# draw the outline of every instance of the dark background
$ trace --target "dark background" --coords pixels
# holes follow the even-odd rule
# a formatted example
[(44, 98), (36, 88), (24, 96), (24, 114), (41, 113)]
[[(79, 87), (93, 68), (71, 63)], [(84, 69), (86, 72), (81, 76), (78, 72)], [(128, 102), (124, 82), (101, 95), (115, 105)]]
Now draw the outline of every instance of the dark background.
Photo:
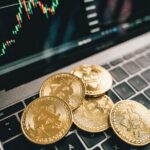
[[(16, 17), (15, 16), (18, 11), (19, 5), (15, 6), (11, 6), (0, 10), (0, 50), (2, 46), (2, 43), (9, 39), (13, 38), (16, 39), (16, 43), (6, 49), (6, 55), (0, 57), (0, 66), (11, 62), (18, 59), (31, 55), (49, 48), (55, 47), (65, 43), (73, 41), (78, 39), (82, 37), (90, 36), (90, 31), (86, 17), (85, 6), (83, 0), (61, 0), (57, 10), (55, 16), (49, 15), (49, 19), (46, 19), (45, 15), (41, 11), (39, 8), (34, 9), (34, 14), (29, 22), (25, 11), (23, 17), (23, 27), (20, 31), (17, 36), (12, 35), (12, 30), (17, 23)], [(144, 1), (138, 0), (94, 0), (97, 7), (96, 10), (97, 11), (101, 29), (100, 34), (104, 30), (106, 30), (115, 26), (118, 26), (125, 22), (132, 22), (136, 19), (145, 15), (150, 14), (150, 10), (149, 8), (150, 4), (150, 0), (142, 0)], [(0, 7), (6, 6), (19, 2), (16, 0), (6, 0), (0, 3)], [(41, 2), (45, 2), (45, 4), (51, 5), (49, 1), (44, 0)], [(125, 34), (127, 31), (122, 32), (118, 30), (118, 34)]]
[[(86, 15), (85, 7), (89, 4), (85, 4), (83, 0), (61, 0), (55, 15), (49, 15), (49, 19), (44, 15), (39, 8), (34, 9), (34, 15), (31, 16), (31, 20), (29, 21), (25, 12), (23, 14), (23, 27), (20, 31), (17, 36), (12, 35), (12, 30), (17, 23), (16, 17), (15, 16), (18, 11), (18, 5), (14, 5), (14, 3), (19, 2), (16, 0), (5, 0), (4, 2), (0, 1), (0, 50), (3, 42), (4, 42), (8, 39), (13, 38), (16, 40), (16, 43), (6, 49), (6, 54), (0, 57), (0, 67), (15, 61), (49, 49), (49, 53), (55, 52), (59, 51), (59, 46), (69, 43), (75, 46), (71, 49), (66, 46), (64, 52), (46, 59), (19, 69), (12, 72), (9, 72), (1, 76), (0, 77), (0, 89), (9, 89), (18, 85), (29, 81), (51, 72), (57, 69), (93, 54), (103, 50), (109, 47), (114, 45), (150, 30), (150, 0), (96, 0), (94, 2), (96, 5), (96, 11), (98, 16), (100, 31), (94, 34), (90, 33), (90, 29)], [(79, 47), (77, 43), (83, 39), (91, 38), (92, 42)], [(129, 25), (129, 28), (124, 29), (122, 26), (125, 23)], [(42, 3), (49, 4), (50, 0), (42, 0)], [(13, 4), (13, 6), (2, 8), (1, 7), (8, 6), (8, 4)], [(149, 20), (144, 20), (145, 16), (148, 16)], [(136, 21), (140, 19), (142, 21), (140, 24)]]

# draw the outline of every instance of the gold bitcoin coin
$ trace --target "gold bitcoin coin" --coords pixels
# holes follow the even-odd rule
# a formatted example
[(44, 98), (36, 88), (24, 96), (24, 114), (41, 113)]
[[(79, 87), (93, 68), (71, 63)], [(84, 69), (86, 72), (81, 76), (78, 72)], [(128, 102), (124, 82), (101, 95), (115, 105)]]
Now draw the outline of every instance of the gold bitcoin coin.
[(112, 77), (110, 73), (105, 69), (102, 67), (95, 65), (82, 65), (80, 66), (75, 68), (70, 72), (73, 74), (79, 77), (80, 78), (81, 78), (85, 85), (86, 89), (86, 95), (90, 96), (94, 96), (95, 97), (103, 94), (109, 90), (111, 88), (112, 84)]
[(69, 73), (60, 73), (49, 77), (43, 84), (40, 90), (40, 97), (47, 96), (54, 96), (58, 97), (67, 102), (67, 103), (70, 107), (72, 110), (78, 107), (82, 102), (82, 100), (85, 96), (85, 87), (82, 81), (77, 77)]
[(63, 138), (66, 135), (70, 128), (72, 124), (72, 114), (70, 109), (66, 102), (56, 97), (41, 97), (43, 98), (39, 98), (30, 103), (24, 111), (21, 120), (21, 127), (24, 134), (29, 140), (37, 144), (51, 144), (56, 142)]
[(89, 98), (88, 100), (84, 100), (82, 105), (80, 105), (80, 107), (73, 111), (73, 121), (76, 125), (77, 126), (81, 129), (86, 131), (95, 133), (97, 132), (101, 132), (109, 128), (109, 114), (111, 109), (113, 105), (113, 103), (109, 97), (105, 95), (104, 96), (97, 98)]
[(110, 122), (113, 129), (116, 134), (124, 141), (129, 144), (137, 146), (141, 146), (150, 143), (150, 113), (146, 107), (145, 107), (141, 104), (132, 100), (125, 100), (117, 102), (111, 111), (110, 116)]

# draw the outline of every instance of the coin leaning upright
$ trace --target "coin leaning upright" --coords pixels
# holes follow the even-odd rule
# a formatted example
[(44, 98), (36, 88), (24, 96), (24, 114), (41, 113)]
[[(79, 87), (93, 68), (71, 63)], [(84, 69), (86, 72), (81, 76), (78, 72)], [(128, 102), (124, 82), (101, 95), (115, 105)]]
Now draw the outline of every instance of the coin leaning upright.
[(71, 71), (71, 73), (82, 79), (83, 83), (85, 84), (86, 90), (86, 95), (96, 97), (103, 94), (109, 90), (111, 88), (112, 84), (112, 77), (110, 73), (105, 69), (102, 67), (97, 65), (93, 65), (85, 64), (86, 65), (82, 65), (75, 68)]
[(111, 111), (110, 116), (110, 122), (113, 129), (116, 134), (124, 141), (129, 144), (136, 146), (142, 146), (147, 144), (150, 143), (150, 113), (148, 109), (146, 107), (139, 103), (132, 100), (122, 100), (124, 101), (119, 101), (119, 102), (115, 104)]
[(84, 100), (82, 105), (71, 113), (73, 113), (73, 121), (76, 125), (77, 126), (81, 129), (85, 131), (92, 132), (92, 133), (101, 132), (109, 128), (109, 114), (111, 109), (113, 105), (113, 103), (111, 99), (108, 96), (104, 95), (104, 96), (97, 98), (89, 98), (88, 100)]
[(21, 127), (24, 134), (29, 140), (37, 144), (51, 144), (56, 142), (63, 138), (66, 135), (70, 128), (72, 124), (72, 114), (70, 109), (66, 102), (58, 98), (54, 97), (43, 97), (35, 100), (28, 105), (24, 111), (21, 120)]
[(82, 80), (75, 76), (69, 73), (59, 73), (54, 75), (53, 75), (48, 78), (42, 85), (40, 91), (40, 97), (47, 96), (55, 96), (60, 98), (66, 102), (70, 107), (72, 110), (76, 108), (81, 104), (83, 99), (85, 96), (85, 87), (82, 81)]

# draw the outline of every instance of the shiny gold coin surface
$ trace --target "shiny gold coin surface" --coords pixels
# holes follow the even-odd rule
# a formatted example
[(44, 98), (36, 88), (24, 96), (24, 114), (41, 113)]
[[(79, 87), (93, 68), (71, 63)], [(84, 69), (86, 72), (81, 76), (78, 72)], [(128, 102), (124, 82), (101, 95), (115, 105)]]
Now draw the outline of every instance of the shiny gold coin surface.
[(24, 134), (29, 140), (37, 144), (51, 144), (56, 142), (63, 138), (66, 135), (70, 128), (72, 124), (72, 114), (70, 109), (66, 102), (55, 97), (41, 97), (43, 98), (39, 98), (30, 103), (24, 111), (21, 120), (21, 127)]
[(147, 108), (146, 108), (141, 104), (132, 100), (122, 100), (124, 101), (120, 101), (114, 105), (113, 109), (111, 110), (110, 117), (110, 122), (113, 129), (116, 134), (124, 141), (129, 144), (137, 146), (141, 146), (150, 143), (150, 113)]
[(82, 81), (77, 77), (69, 73), (60, 73), (49, 77), (43, 84), (40, 90), (40, 97), (47, 96), (54, 96), (58, 97), (67, 102), (67, 103), (70, 107), (72, 110), (78, 107), (82, 102), (82, 100), (85, 96), (85, 87)]
[(111, 88), (112, 84), (112, 77), (110, 73), (105, 69), (104, 68), (97, 65), (90, 65), (86, 64), (88, 65), (82, 65), (73, 69), (71, 72), (73, 74), (79, 77), (80, 78), (81, 78), (85, 85), (86, 89), (86, 95), (90, 96), (94, 96), (95, 97), (103, 94), (109, 90)]
[(97, 98), (91, 98), (87, 100), (84, 100), (82, 105), (80, 107), (73, 111), (73, 121), (76, 125), (77, 126), (81, 129), (85, 131), (96, 133), (97, 132), (101, 132), (109, 128), (109, 114), (111, 109), (113, 105), (113, 103), (109, 97), (105, 95), (104, 96)]

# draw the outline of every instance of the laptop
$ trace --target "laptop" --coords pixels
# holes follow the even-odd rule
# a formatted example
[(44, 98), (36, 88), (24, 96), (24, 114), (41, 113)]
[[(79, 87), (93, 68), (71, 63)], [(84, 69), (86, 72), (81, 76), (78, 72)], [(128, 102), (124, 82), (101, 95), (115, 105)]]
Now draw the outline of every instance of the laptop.
[(75, 67), (84, 64), (93, 64), (100, 65), (107, 69), (113, 76), (113, 85), (111, 89), (107, 94), (115, 103), (123, 99), (132, 99), (143, 104), (150, 110), (150, 7), (150, 1), (148, 0), (88, 0), (11, 0), (4, 0), (0, 2), (0, 150), (77, 150), (150, 150), (150, 144), (142, 147), (136, 147), (126, 144), (115, 135), (111, 128), (103, 132), (94, 134), (85, 132), (79, 129), (74, 124), (71, 128), (68, 134), (60, 141), (54, 144), (42, 146), (34, 144), (25, 138), (20, 129), (20, 118), (25, 107), (31, 102), (38, 97), (39, 90), (43, 81), (53, 74), (60, 72), (70, 72)]

